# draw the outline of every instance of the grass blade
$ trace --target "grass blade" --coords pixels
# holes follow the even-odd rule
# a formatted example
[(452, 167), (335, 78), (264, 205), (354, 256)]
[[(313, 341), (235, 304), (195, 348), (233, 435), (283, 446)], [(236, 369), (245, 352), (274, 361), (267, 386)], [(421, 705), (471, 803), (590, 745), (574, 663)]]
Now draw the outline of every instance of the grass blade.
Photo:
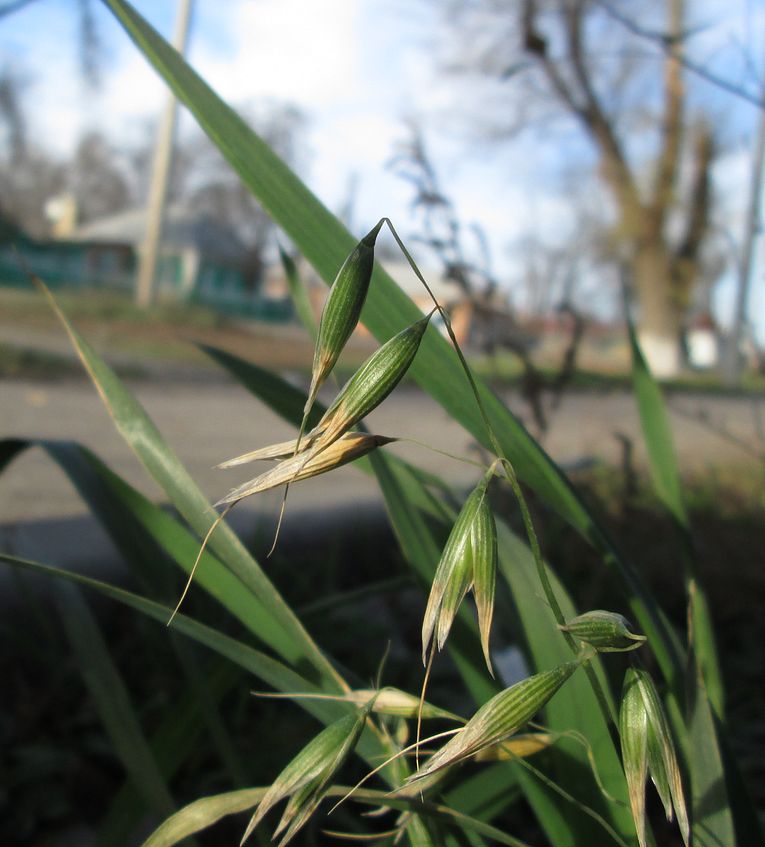
[[(12, 450), (15, 457), (22, 449), (40, 445), (60, 465), (127, 561), (136, 567), (138, 574), (153, 571), (168, 557), (188, 573), (198, 549), (198, 541), (190, 532), (163, 510), (151, 502), (112, 471), (87, 449), (73, 442), (13, 440), (0, 442), (0, 456)], [(213, 556), (206, 552), (196, 581), (203, 587), (249, 630), (268, 643), (267, 619), (261, 613), (262, 607), (240, 581)]]
[(166, 819), (143, 843), (142, 847), (172, 847), (187, 838), (208, 828), (228, 815), (240, 813), (250, 810), (259, 803), (266, 792), (267, 788), (248, 788), (202, 798), (193, 802)]
[[(736, 845), (736, 835), (726, 783), (726, 776), (719, 744), (717, 740), (718, 727), (706, 693), (700, 666), (694, 659), (692, 649), (690, 660), (693, 664), (689, 670), (687, 702), (688, 742), (688, 755), (691, 785), (692, 807), (692, 829), (693, 843), (702, 847), (715, 847), (719, 845)], [(760, 833), (759, 844), (762, 838)]]
[[(611, 793), (625, 805), (619, 806), (605, 801), (592, 774), (586, 751), (573, 741), (560, 741), (548, 753), (556, 779), (566, 789), (600, 814), (627, 841), (634, 837), (634, 827), (627, 806), (627, 788), (619, 756), (590, 684), (584, 675), (575, 675), (566, 684), (566, 701), (553, 699), (546, 708), (546, 723), (557, 732), (576, 731), (589, 740), (599, 774)], [(553, 614), (540, 595), (534, 562), (529, 547), (500, 520), (497, 524), (498, 535), (499, 569), (510, 589), (533, 668), (539, 670), (570, 660), (572, 652), (556, 627)], [(564, 844), (574, 827), (579, 827), (576, 843), (587, 843), (602, 837), (602, 831), (594, 828), (591, 819), (570, 808), (563, 817), (552, 813), (559, 804), (558, 799), (549, 797), (546, 789), (520, 768), (517, 776), (543, 824), (549, 825), (548, 836), (556, 843)], [(576, 614), (573, 602), (553, 572), (550, 578), (560, 606), (568, 619)], [(591, 665), (608, 695), (609, 689), (600, 659), (593, 659)]]
[(66, 633), (75, 654), (91, 697), (118, 756), (147, 807), (163, 815), (171, 814), (176, 806), (144, 735), (122, 678), (112, 661), (99, 629), (86, 603), (75, 586), (69, 585), (57, 595), (59, 613)]
[[(202, 537), (217, 518), (216, 513), (139, 403), (102, 359), (77, 332), (60, 309), (49, 291), (40, 283), (48, 299), (67, 332), (74, 347), (98, 391), (117, 429), (190, 526)], [(308, 661), (315, 669), (316, 676), (327, 690), (337, 691), (346, 687), (336, 670), (323, 654), (270, 581), (233, 532), (224, 523), (210, 542), (210, 547), (260, 604), (259, 614), (263, 620), (260, 635), (291, 664)]]
[(280, 259), (288, 285), (290, 295), (299, 320), (315, 341), (318, 329), (307, 288), (298, 271), (296, 263), (293, 258), (279, 245)]
[(674, 444), (670, 422), (660, 388), (650, 371), (638, 343), (634, 328), (630, 324), (629, 333), (632, 356), (632, 372), (633, 384), (639, 415), (648, 453), (651, 475), (656, 493), (680, 526), (688, 529), (688, 518), (683, 499)]

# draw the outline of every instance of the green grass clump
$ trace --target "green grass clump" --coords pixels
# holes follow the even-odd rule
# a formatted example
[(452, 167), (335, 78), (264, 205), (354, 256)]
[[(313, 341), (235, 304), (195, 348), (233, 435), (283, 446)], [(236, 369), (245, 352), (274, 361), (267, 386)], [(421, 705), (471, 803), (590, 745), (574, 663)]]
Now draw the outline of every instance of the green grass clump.
[[(672, 529), (673, 558), (687, 615), (674, 626), (636, 566), (634, 552), (617, 546), (604, 520), (468, 365), (441, 306), (434, 302), (452, 343), (429, 327), (406, 370), (488, 453), (475, 475), (495, 497), (479, 495), (463, 520), (456, 515), (460, 500), (441, 481), (396, 457), (389, 438), (380, 437), (358, 464), (377, 479), (404, 562), (420, 592), (413, 613), (384, 622), (400, 640), (414, 619), (415, 642), (438, 563), (447, 561), (448, 578), (437, 585), (438, 645), (448, 651), (452, 686), (437, 685), (443, 666), (425, 626), (426, 670), (416, 674), (417, 687), (399, 683), (381, 655), (372, 685), (355, 655), (381, 623), (373, 612), (340, 638), (348, 644), (345, 662), (329, 653), (310, 617), (297, 615), (292, 598), (294, 571), (281, 588), (210, 505), (131, 392), (97, 354), (48, 293), (49, 300), (118, 429), (175, 509), (171, 515), (151, 503), (79, 444), (37, 441), (70, 476), (136, 572), (138, 593), (5, 553), (0, 558), (23, 572), (36, 572), (95, 591), (157, 623), (167, 624), (178, 590), (165, 565), (196, 576), (190, 600), (202, 589), (215, 599), (218, 614), (205, 622), (184, 612), (151, 636), (166, 649), (178, 650), (187, 686), (164, 712), (168, 720), (147, 728), (87, 612), (61, 611), (68, 639), (83, 669), (91, 700), (134, 795), (129, 809), (109, 807), (102, 822), (113, 843), (126, 842), (137, 819), (168, 816), (145, 842), (146, 847), (173, 844), (265, 802), (287, 800), (277, 831), (283, 845), (307, 826), (414, 847), (487, 840), (524, 847), (526, 831), (538, 827), (551, 845), (665, 843), (679, 834), (700, 844), (760, 844), (757, 820), (742, 794), (728, 791), (738, 776), (725, 739), (726, 698), (711, 622), (711, 606), (693, 544), (693, 532), (668, 433), (662, 396), (632, 339), (632, 377), (651, 464), (653, 486)], [(276, 156), (124, 0), (107, 0), (107, 5), (272, 216), (328, 283), (358, 244)], [(295, 701), (313, 719), (311, 731), (296, 721), (288, 742), (295, 748), (256, 785), (238, 757), (206, 678), (183, 653), (186, 638), (203, 646), (224, 664)], [(599, 580), (613, 580), (619, 591), (595, 611), (577, 584), (565, 588), (551, 544), (544, 550), (533, 505), (538, 502), (587, 545)], [(203, 798), (189, 798), (172, 783), (195, 753), (195, 745), (178, 743), (180, 718), (197, 707), (229, 779), (206, 785)], [(374, 269), (360, 318), (381, 344), (423, 316), (385, 272)], [(233, 355), (215, 353), (215, 358), (301, 431), (314, 399)], [(343, 438), (371, 443), (377, 436), (350, 430), (321, 452), (307, 439), (275, 468), (281, 484), (340, 463)], [(589, 611), (626, 618), (638, 650), (614, 654), (609, 639), (578, 639), (565, 627)], [(498, 645), (497, 621), (513, 626), (526, 665), (520, 681), (493, 679), (485, 664)], [(647, 813), (640, 794), (649, 770), (680, 824), (669, 830)], [(444, 702), (427, 697), (451, 715), (425, 739), (421, 733), (430, 676)], [(421, 706), (393, 716), (372, 707), (391, 684)], [(253, 701), (249, 731), (267, 745), (278, 725)], [(4, 465), (30, 445), (21, 438), (0, 443), (0, 460)], [(343, 799), (336, 818), (317, 824), (324, 798)], [(402, 252), (429, 293), (429, 288), (389, 221), (384, 220)], [(463, 602), (472, 588), (479, 604), (479, 627)], [(356, 804), (374, 804), (383, 816), (360, 816)], [(340, 317), (355, 325), (360, 297)], [(319, 375), (329, 375), (320, 332)], [(255, 811), (258, 833), (273, 830)], [(353, 691), (373, 692), (366, 702), (352, 698)], [(343, 347), (347, 326), (329, 345)], [(496, 492), (505, 494), (505, 508), (496, 509)], [(532, 814), (535, 827), (521, 825)]]

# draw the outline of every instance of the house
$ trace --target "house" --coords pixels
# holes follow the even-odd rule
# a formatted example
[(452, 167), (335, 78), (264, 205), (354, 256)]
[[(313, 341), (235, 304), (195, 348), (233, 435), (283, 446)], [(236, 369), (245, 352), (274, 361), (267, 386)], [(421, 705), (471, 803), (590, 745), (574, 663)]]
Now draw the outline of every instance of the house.
[[(248, 249), (234, 233), (211, 216), (180, 205), (171, 205), (165, 210), (156, 282), (158, 296), (170, 299), (237, 302), (249, 299), (242, 270)], [(128, 210), (81, 225), (74, 229), (68, 239), (85, 246), (88, 275), (99, 275), (103, 282), (133, 288), (134, 270), (146, 233), (146, 210), (141, 208)]]

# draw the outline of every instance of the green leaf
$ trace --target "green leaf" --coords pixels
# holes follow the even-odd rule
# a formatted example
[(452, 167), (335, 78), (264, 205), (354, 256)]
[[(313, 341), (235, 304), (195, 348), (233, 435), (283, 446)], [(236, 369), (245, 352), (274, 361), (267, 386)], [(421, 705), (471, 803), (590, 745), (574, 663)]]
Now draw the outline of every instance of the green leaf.
[[(603, 816), (626, 841), (634, 837), (634, 826), (627, 806), (627, 788), (619, 756), (591, 685), (584, 674), (577, 674), (566, 683), (566, 697), (554, 698), (546, 707), (546, 723), (555, 732), (575, 731), (588, 740), (601, 779), (611, 794), (624, 805), (618, 806), (604, 799), (591, 772), (591, 767), (585, 749), (574, 741), (561, 740), (546, 754), (552, 762), (550, 772), (565, 789)], [(500, 520), (497, 524), (498, 536), (499, 570), (509, 586), (533, 666), (537, 671), (570, 660), (571, 650), (556, 626), (555, 617), (541, 595), (534, 561), (529, 547)], [(561, 815), (560, 801), (523, 770), (519, 770), (518, 778), (550, 839), (556, 844), (588, 843), (602, 836), (602, 830), (594, 829), (590, 819), (569, 808)], [(549, 570), (549, 577), (559, 604), (566, 618), (575, 617), (576, 611), (571, 599), (553, 572)], [(608, 685), (600, 659), (590, 662), (613, 709)], [(579, 835), (571, 841), (574, 829)]]
[(259, 803), (266, 792), (267, 788), (248, 788), (202, 798), (191, 803), (164, 821), (143, 844), (142, 847), (172, 847), (188, 837), (206, 829), (227, 816), (247, 811)]
[(307, 288), (299, 273), (294, 259), (279, 245), (280, 259), (288, 285), (290, 296), (292, 300), (297, 314), (304, 327), (315, 340), (317, 335), (318, 329), (309, 297)]
[(727, 792), (725, 771), (717, 738), (718, 728), (705, 689), (700, 667), (691, 650), (691, 667), (688, 675), (687, 710), (689, 768), (691, 781), (692, 813), (691, 817), (693, 843), (699, 847), (713, 847), (736, 844), (735, 830), (730, 801)]
[(110, 656), (98, 626), (89, 609), (76, 587), (72, 585), (57, 594), (58, 608), (69, 641), (73, 649), (90, 695), (112, 743), (135, 788), (139, 791), (147, 807), (163, 815), (171, 814), (174, 809), (174, 802), (141, 728), (140, 723), (124, 683)]
[(660, 388), (652, 376), (638, 343), (634, 327), (629, 323), (629, 333), (632, 356), (632, 374), (634, 390), (643, 432), (647, 448), (652, 479), (657, 494), (680, 526), (688, 528), (688, 518), (683, 499), (671, 427)]
[[(59, 464), (128, 562), (136, 568), (139, 576), (152, 572), (157, 575), (167, 556), (185, 571), (189, 572), (199, 547), (199, 541), (177, 521), (114, 473), (87, 449), (75, 443), (44, 440), (26, 440), (0, 441), (0, 455), (18, 455), (20, 450), (39, 445)], [(268, 643), (267, 621), (260, 615), (260, 605), (237, 577), (225, 568), (216, 557), (206, 552), (195, 579), (251, 632)]]

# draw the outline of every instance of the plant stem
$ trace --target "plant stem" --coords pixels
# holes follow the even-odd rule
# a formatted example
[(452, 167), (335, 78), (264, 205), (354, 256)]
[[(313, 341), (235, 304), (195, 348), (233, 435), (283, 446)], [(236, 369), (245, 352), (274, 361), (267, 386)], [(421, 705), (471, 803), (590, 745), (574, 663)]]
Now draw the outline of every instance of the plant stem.
[[(413, 271), (428, 293), (443, 320), (448, 334), (473, 393), (493, 450), (502, 463), (512, 490), (519, 504), (524, 525), (539, 578), (549, 606), (558, 624), (565, 625), (565, 618), (552, 588), (541, 554), (538, 539), (527, 504), (512, 464), (505, 454), (495, 434), (471, 371), (455, 335), (448, 315), (438, 301), (395, 229), (389, 218), (383, 218), (399, 247)], [(616, 717), (591, 666), (588, 662), (584, 668), (607, 723), (611, 722), (616, 726)], [(573, 652), (577, 652), (576, 642), (570, 634), (562, 633)]]

